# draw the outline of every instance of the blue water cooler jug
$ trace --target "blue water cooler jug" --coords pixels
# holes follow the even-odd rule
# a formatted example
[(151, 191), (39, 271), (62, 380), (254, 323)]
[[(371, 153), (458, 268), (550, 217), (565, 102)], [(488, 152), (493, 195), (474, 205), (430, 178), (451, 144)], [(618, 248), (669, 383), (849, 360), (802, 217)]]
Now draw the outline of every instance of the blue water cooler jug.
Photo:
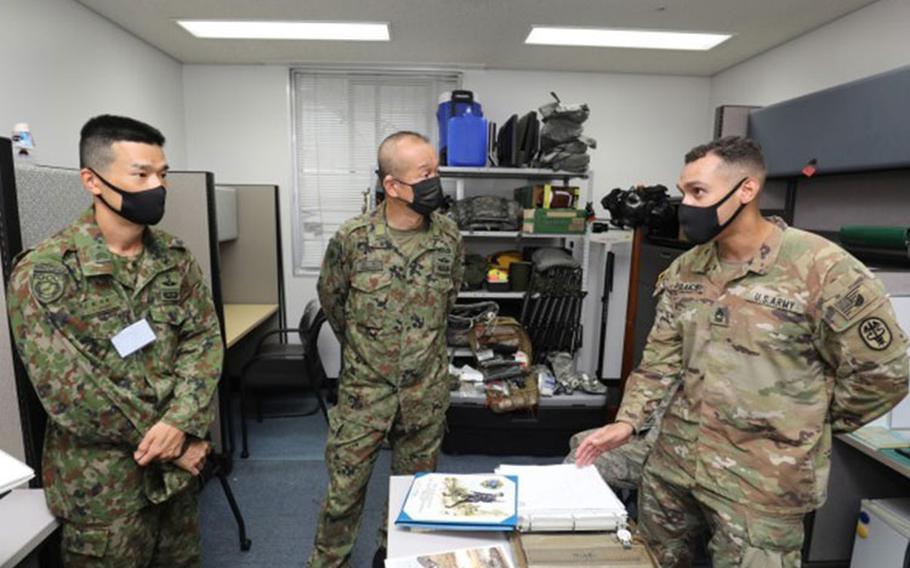
[(462, 116), (469, 111), (476, 117), (483, 117), (482, 105), (474, 100), (473, 92), (466, 90), (456, 90), (444, 93), (440, 96), (437, 111), (437, 118), (439, 133), (439, 153), (441, 165), (454, 165), (447, 161), (448, 151), (448, 129), (449, 121), (453, 118)]
[(447, 162), (449, 166), (465, 166), (482, 167), (486, 165), (487, 151), (487, 122), (485, 117), (474, 115), (469, 108), (465, 114), (450, 118), (448, 123)]

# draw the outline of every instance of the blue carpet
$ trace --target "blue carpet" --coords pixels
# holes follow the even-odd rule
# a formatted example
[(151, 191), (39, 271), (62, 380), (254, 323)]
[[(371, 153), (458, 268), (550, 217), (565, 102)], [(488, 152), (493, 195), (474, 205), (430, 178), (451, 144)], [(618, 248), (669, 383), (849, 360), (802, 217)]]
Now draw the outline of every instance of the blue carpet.
[[(253, 419), (249, 421), (250, 458), (245, 460), (235, 457), (230, 483), (245, 519), (248, 534), (253, 543), (250, 552), (239, 552), (237, 528), (220, 485), (217, 481), (209, 483), (202, 492), (200, 509), (204, 566), (215, 568), (244, 567), (303, 567), (311, 551), (317, 517), (326, 488), (327, 478), (323, 456), (326, 428), (322, 415), (318, 413), (307, 417), (267, 419), (260, 424)], [(368, 489), (363, 521), (352, 555), (352, 566), (357, 568), (369, 567), (376, 547), (376, 536), (388, 494), (390, 451), (381, 451)], [(440, 456), (439, 471), (458, 473), (490, 472), (501, 463), (520, 464), (560, 463), (560, 458), (477, 456), (468, 455), (450, 456), (444, 454)], [(269, 401), (262, 406), (265, 413), (306, 405), (310, 402), (285, 398), (280, 401)], [(235, 420), (239, 448), (239, 415)]]

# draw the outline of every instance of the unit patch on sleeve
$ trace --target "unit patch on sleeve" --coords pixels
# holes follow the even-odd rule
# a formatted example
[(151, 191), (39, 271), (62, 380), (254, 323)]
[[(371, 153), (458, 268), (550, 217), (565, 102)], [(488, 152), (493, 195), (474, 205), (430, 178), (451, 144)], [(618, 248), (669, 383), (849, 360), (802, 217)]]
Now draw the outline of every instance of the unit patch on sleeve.
[(863, 342), (871, 349), (877, 351), (882, 351), (886, 349), (891, 345), (893, 337), (890, 329), (885, 321), (877, 317), (869, 317), (861, 321), (858, 327), (858, 331)]
[(43, 303), (47, 303), (55, 301), (61, 297), (64, 293), (67, 279), (66, 270), (63, 266), (47, 265), (36, 265), (29, 279), (29, 286), (34, 297), (39, 301)]

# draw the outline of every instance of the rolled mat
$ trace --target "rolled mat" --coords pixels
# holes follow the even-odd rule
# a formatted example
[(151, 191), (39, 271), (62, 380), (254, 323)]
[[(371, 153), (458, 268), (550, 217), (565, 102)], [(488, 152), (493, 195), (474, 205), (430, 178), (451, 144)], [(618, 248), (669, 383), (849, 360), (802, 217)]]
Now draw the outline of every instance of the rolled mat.
[(883, 249), (907, 250), (908, 242), (910, 238), (910, 228), (906, 227), (857, 225), (847, 225), (840, 228), (840, 239), (842, 244)]

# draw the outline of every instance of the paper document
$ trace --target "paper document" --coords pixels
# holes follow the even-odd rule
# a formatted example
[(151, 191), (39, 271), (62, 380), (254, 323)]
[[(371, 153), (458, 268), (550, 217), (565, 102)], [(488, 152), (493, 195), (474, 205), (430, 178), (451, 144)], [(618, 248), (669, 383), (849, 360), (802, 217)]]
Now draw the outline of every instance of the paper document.
[(0, 494), (1, 494), (30, 480), (34, 477), (34, 471), (28, 466), (4, 452), (0, 449)]
[(396, 522), (397, 525), (428, 529), (489, 531), (494, 530), (513, 530), (517, 522), (517, 480), (513, 477), (490, 474), (456, 474), (426, 473), (415, 476)]
[(500, 546), (490, 546), (490, 547), (462, 549), (448, 552), (432, 553), (407, 558), (387, 559), (385, 563), (385, 568), (421, 568), (434, 567), (457, 568), (514, 568), (506, 550)]
[(527, 532), (556, 531), (608, 531), (615, 530), (626, 523), (627, 513), (623, 504), (604, 481), (593, 465), (580, 468), (572, 463), (546, 466), (520, 466), (502, 465), (495, 470), (497, 474), (516, 476), (520, 486), (518, 511), (520, 531)]

